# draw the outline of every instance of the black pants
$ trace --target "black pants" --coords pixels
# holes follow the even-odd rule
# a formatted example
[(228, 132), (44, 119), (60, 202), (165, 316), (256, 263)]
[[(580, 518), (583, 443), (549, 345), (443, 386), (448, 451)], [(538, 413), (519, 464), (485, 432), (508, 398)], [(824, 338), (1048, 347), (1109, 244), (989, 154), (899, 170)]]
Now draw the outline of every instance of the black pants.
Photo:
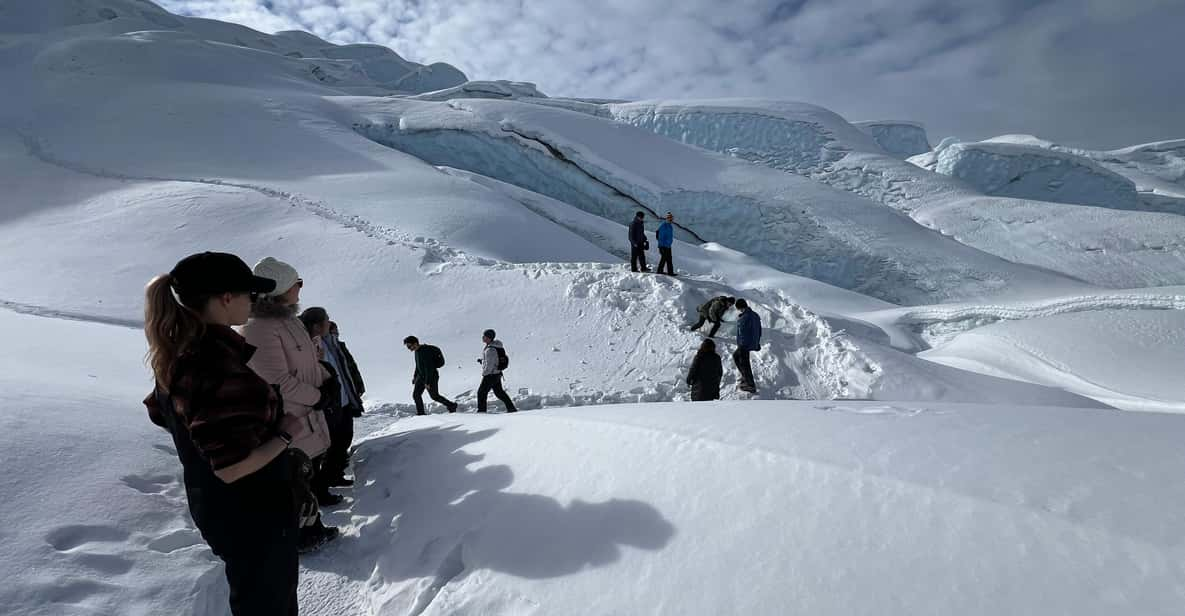
[(502, 383), (502, 375), (500, 374), (484, 375), (477, 391), (477, 400), (478, 408), (477, 412), (487, 412), (487, 400), (489, 392), (492, 390), (496, 398), (503, 402), (506, 408), (506, 412), (512, 413), (517, 411), (511, 399), (504, 389)]
[(229, 540), (225, 551), (214, 550), (225, 563), (225, 573), (230, 590), (229, 600), (232, 616), (296, 616), (298, 612), (297, 588), (299, 572), (297, 546), (297, 533), (292, 529), (279, 536), (274, 533), (245, 535)]
[(646, 251), (640, 246), (635, 245), (631, 247), (631, 270), (638, 273), (639, 269), (644, 271), (648, 270), (646, 259)]
[(418, 415), (422, 415), (426, 414), (422, 395), (426, 389), (431, 399), (445, 406), (450, 412), (454, 412), (456, 407), (455, 403), (445, 398), (439, 394), (438, 385), (438, 380), (426, 383), (422, 382), (417, 382), (414, 387), (413, 396), (416, 406)]
[(331, 445), (326, 455), (324, 473), (328, 480), (332, 480), (342, 477), (348, 469), (349, 461), (349, 450), (354, 434), (354, 407), (347, 407), (339, 411), (330, 426)]
[[(660, 260), (657, 269), (657, 273), (664, 273), (671, 275), (674, 275), (672, 256), (672, 248), (660, 246), (658, 249), (660, 253)], [(665, 273), (664, 271), (664, 265), (666, 270)]]
[(756, 389), (750, 358), (750, 350), (737, 349), (733, 354), (734, 363), (741, 375), (740, 389)]
[[(692, 331), (697, 330), (704, 325), (705, 322), (709, 322), (709, 319), (704, 315), (700, 313), (699, 320), (694, 325), (689, 328)], [(711, 321), (712, 325), (708, 337), (711, 338), (715, 336), (721, 324), (721, 321)]]

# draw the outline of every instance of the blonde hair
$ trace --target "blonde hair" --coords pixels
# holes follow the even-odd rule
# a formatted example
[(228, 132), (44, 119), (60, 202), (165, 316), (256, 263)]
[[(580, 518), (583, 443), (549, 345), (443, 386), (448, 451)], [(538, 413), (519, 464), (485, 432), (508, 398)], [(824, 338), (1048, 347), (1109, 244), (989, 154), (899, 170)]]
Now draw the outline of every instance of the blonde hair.
[(186, 297), (178, 296), (172, 288), (173, 278), (171, 274), (162, 274), (151, 280), (146, 288), (144, 328), (149, 347), (147, 361), (151, 367), (158, 387), (168, 394), (177, 358), (205, 333), (205, 324), (197, 311), (190, 307), (194, 305), (204, 307), (210, 296)]

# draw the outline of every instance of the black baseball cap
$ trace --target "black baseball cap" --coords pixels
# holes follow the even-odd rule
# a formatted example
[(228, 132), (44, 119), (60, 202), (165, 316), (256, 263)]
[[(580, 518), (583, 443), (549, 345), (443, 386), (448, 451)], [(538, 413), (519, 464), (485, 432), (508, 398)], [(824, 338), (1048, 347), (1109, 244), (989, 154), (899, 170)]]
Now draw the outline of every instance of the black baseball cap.
[(201, 294), (238, 293), (254, 292), (259, 293), (268, 293), (275, 291), (276, 281), (254, 275), (250, 267), (238, 257), (232, 254), (215, 252), (204, 252), (191, 255), (178, 262), (171, 272), (173, 286), (177, 292), (196, 295)]

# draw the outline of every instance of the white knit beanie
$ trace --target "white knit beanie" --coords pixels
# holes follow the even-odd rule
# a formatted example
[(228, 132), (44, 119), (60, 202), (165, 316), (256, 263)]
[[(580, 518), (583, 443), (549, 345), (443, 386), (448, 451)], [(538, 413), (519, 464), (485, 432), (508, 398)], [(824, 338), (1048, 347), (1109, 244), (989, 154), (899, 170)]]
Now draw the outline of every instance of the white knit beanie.
[(299, 277), (297, 271), (290, 265), (271, 257), (266, 257), (255, 265), (253, 269), (254, 275), (276, 281), (276, 288), (267, 296), (276, 296), (283, 295), (296, 284)]

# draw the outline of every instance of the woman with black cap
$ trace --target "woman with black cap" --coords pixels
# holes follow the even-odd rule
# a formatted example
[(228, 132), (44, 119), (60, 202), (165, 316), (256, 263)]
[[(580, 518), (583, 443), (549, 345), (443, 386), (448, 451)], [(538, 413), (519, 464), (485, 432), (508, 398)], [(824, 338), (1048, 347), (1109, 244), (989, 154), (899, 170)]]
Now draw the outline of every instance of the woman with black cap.
[(274, 291), (275, 281), (255, 276), (244, 262), (232, 254), (206, 252), (189, 256), (178, 263), (170, 273), (155, 277), (146, 288), (145, 331), (149, 348), (148, 356), (155, 378), (155, 390), (145, 401), (152, 422), (169, 430), (182, 465), (190, 513), (212, 551), (224, 561), (231, 611), (236, 616), (289, 616), (297, 614), (298, 553), (298, 514), (288, 451), (292, 441), (308, 435), (307, 419), (285, 415), (278, 393), (247, 365), (255, 349), (231, 328), (246, 323), (255, 295)]

